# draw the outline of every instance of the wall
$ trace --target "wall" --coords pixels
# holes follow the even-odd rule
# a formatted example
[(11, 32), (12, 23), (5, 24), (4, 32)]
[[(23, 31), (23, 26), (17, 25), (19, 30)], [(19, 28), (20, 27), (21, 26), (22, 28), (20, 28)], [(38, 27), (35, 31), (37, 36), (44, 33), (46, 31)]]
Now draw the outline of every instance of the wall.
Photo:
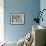
[[(46, 27), (46, 19), (45, 21), (46, 17), (46, 11), (44, 11), (42, 16), (43, 18), (43, 23), (41, 20), (40, 25), (41, 25)], [(40, 3), (40, 7), (41, 11), (44, 9), (46, 9), (46, 0), (41, 0)]]
[[(17, 41), (21, 38), (25, 36), (30, 30), (31, 32), (32, 26), (32, 24), (36, 24), (33, 22), (34, 17), (38, 16), (34, 13), (38, 11), (39, 11), (40, 7), (40, 1), (38, 0), (4, 0), (4, 34), (5, 38), (4, 36), (5, 40), (10, 41)], [(23, 25), (11, 25), (10, 22), (10, 13), (12, 12), (16, 12), (17, 11), (23, 11), (25, 15), (25, 24)]]

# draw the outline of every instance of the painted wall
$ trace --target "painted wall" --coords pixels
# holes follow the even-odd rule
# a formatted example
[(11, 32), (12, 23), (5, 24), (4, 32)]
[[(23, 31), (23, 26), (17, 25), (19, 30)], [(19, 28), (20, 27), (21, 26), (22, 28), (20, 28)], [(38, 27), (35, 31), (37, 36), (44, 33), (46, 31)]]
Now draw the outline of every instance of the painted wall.
[[(46, 9), (46, 0), (41, 0), (40, 3), (40, 8), (41, 10)], [(42, 17), (43, 15), (43, 20), (44, 18), (43, 23), (41, 20), (40, 25), (41, 25), (46, 27), (46, 11), (44, 11)]]
[[(4, 32), (5, 38), (4, 36), (5, 40), (10, 41), (17, 41), (21, 38), (25, 36), (30, 30), (31, 32), (32, 26), (32, 24), (36, 24), (33, 22), (34, 17), (38, 16), (34, 13), (38, 11), (39, 11), (40, 7), (40, 1), (38, 0), (4, 0)], [(16, 12), (17, 11), (23, 11), (25, 15), (25, 24), (23, 25), (11, 25), (10, 22), (10, 13), (12, 12)]]

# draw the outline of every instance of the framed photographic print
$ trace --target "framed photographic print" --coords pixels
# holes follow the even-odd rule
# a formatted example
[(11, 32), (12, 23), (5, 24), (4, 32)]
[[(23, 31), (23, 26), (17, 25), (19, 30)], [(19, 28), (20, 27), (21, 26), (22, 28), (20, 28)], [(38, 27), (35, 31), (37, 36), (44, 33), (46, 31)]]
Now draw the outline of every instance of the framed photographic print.
[(11, 21), (10, 19), (11, 23), (12, 24), (24, 24), (24, 14), (22, 13), (11, 13)]

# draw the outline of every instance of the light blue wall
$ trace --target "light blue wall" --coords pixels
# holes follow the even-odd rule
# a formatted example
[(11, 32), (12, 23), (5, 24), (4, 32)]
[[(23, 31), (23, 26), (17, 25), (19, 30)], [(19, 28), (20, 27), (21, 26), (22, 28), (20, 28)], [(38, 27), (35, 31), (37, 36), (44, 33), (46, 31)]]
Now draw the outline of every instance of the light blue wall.
[[(32, 24), (34, 24), (33, 20), (34, 18), (35, 17), (36, 17), (35, 11), (36, 13), (37, 9), (40, 9), (40, 1), (38, 0), (4, 0), (4, 30), (5, 40), (12, 41), (16, 41), (25, 36), (25, 34), (27, 34), (30, 30), (31, 32)], [(10, 12), (14, 11), (12, 12), (19, 11), (23, 11), (25, 15), (25, 24), (23, 25), (11, 25), (10, 22)]]

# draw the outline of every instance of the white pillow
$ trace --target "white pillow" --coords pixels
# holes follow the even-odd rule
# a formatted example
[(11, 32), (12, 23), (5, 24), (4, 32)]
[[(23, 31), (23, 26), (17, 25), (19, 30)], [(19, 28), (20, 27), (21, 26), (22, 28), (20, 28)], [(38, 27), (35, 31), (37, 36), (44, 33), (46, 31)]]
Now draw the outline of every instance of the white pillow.
[(22, 38), (17, 42), (17, 46), (23, 46), (23, 45), (25, 38), (26, 37)]

